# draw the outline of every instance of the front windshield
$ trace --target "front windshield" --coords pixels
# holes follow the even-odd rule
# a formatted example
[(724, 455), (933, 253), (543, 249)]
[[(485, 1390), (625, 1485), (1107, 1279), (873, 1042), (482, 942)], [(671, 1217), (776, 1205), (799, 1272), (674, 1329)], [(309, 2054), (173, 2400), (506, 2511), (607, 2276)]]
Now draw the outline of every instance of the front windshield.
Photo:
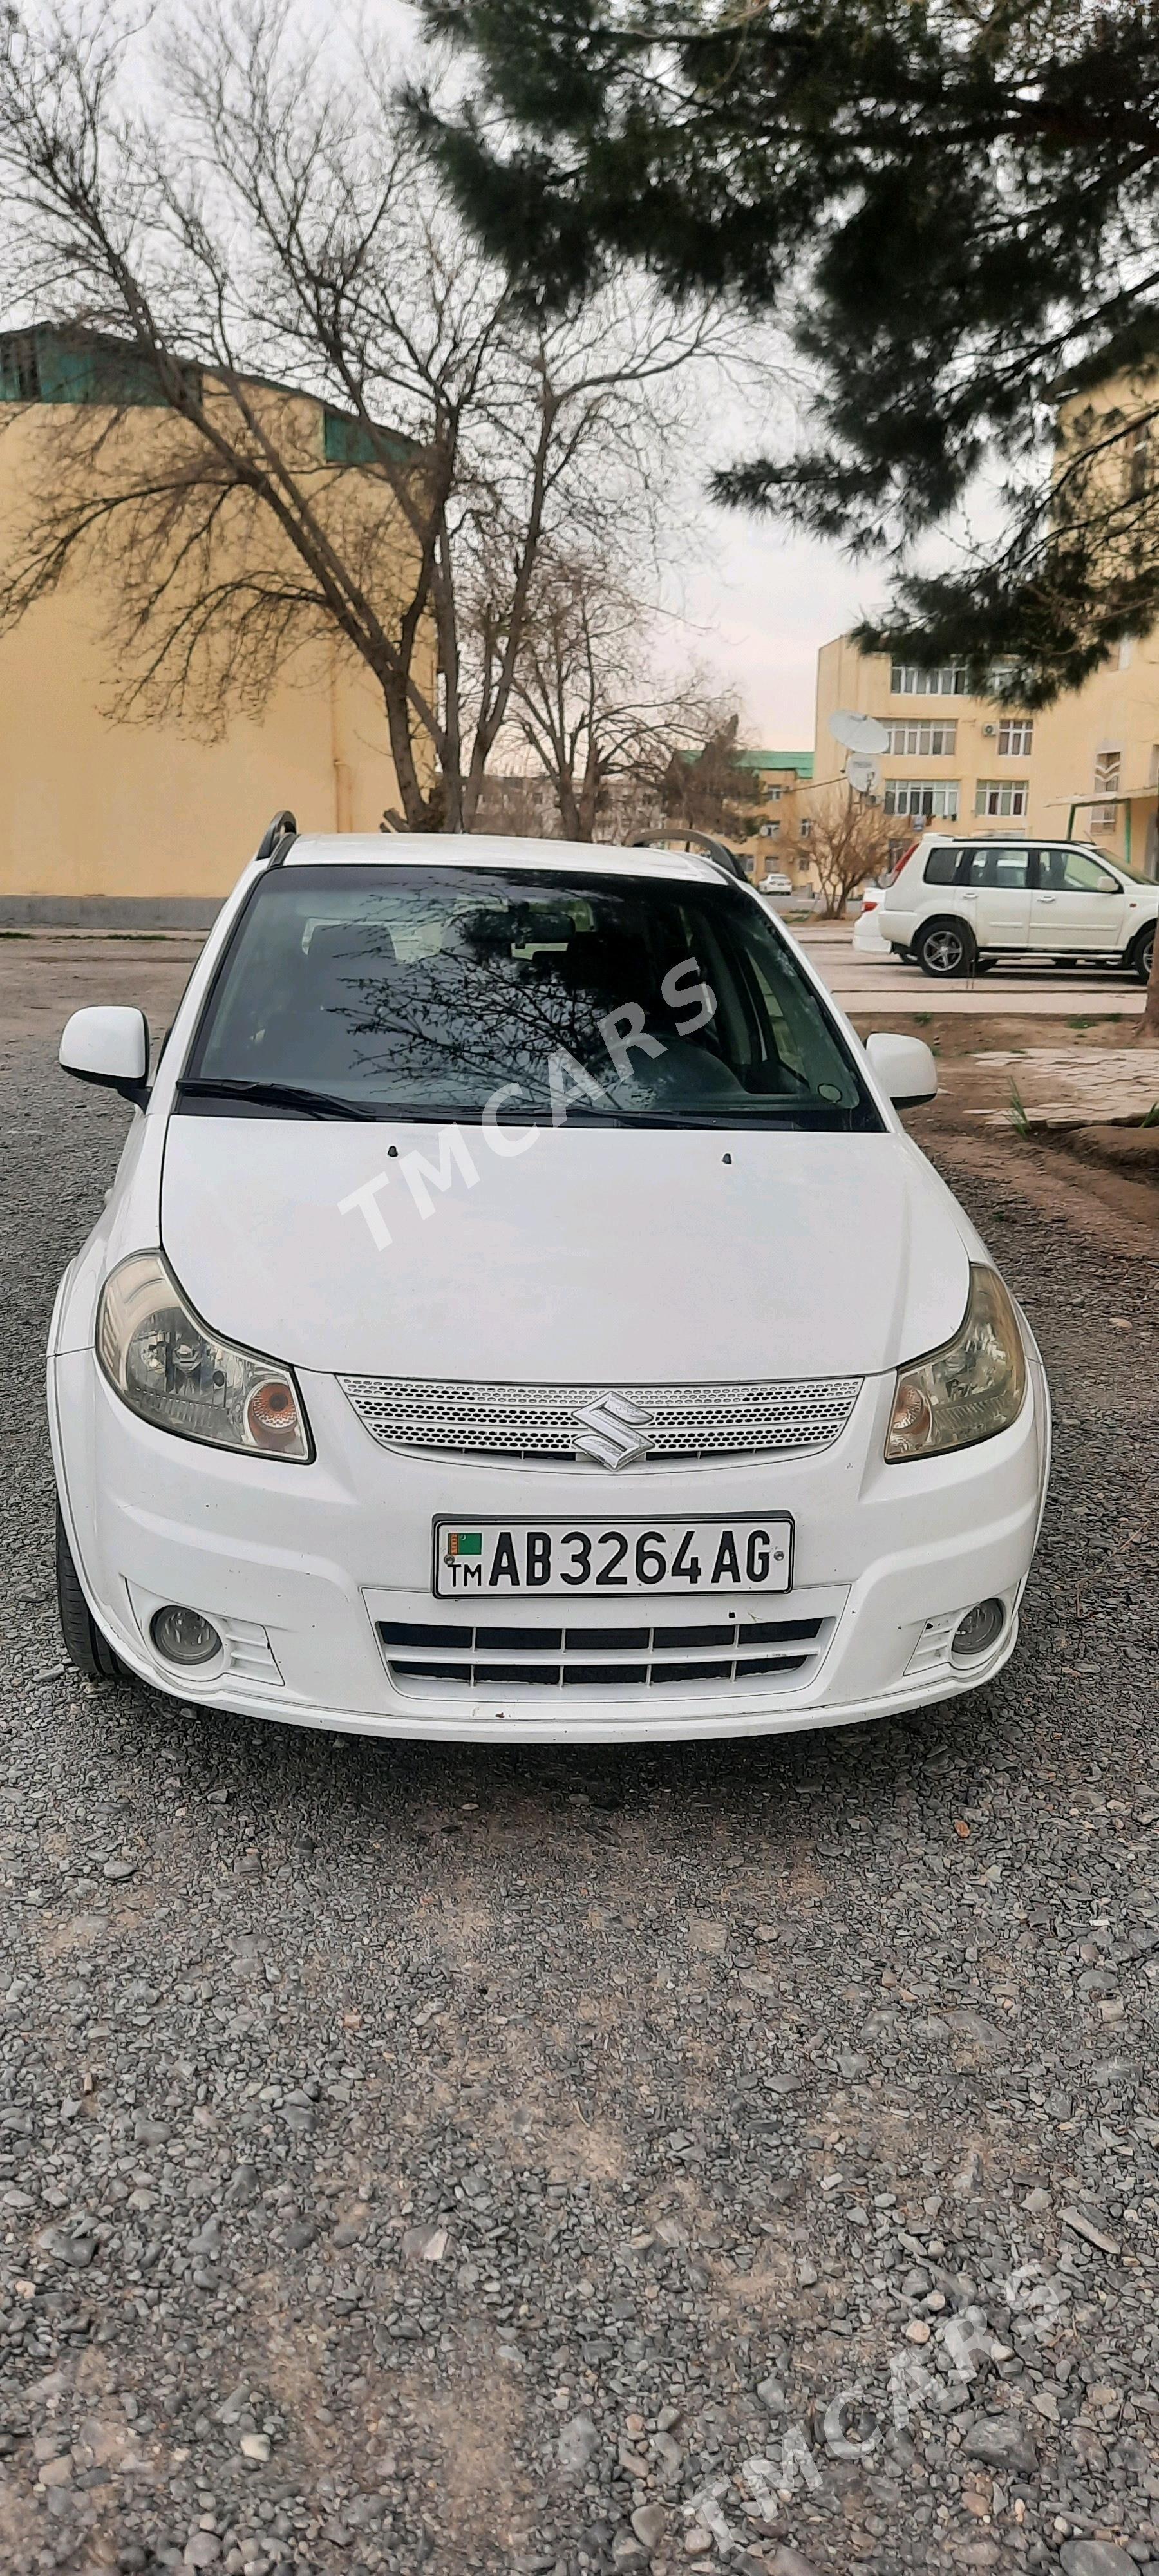
[[(263, 876), (240, 917), (187, 1063), (181, 1106), (221, 1114), (294, 1113), (293, 1090), (358, 1114), (409, 1120), (498, 1118), (510, 1122), (881, 1127), (850, 1053), (766, 909), (738, 886), (650, 878), (432, 864), (289, 866)], [(266, 1086), (281, 1086), (281, 1100), (259, 1100)]]

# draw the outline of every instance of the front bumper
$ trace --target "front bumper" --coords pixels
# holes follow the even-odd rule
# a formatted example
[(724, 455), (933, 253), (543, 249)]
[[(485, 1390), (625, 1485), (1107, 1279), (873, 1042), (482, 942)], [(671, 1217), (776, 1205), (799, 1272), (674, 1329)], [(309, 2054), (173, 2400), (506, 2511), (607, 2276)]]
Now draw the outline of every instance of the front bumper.
[[(1049, 1457), (1049, 1407), (1040, 1364), (1031, 1344), (1030, 1391), (1019, 1422), (999, 1438), (950, 1458), (887, 1468), (881, 1455), (894, 1377), (867, 1380), (842, 1438), (818, 1454), (622, 1470), (613, 1482), (598, 1468), (514, 1465), (383, 1450), (362, 1427), (334, 1380), (297, 1371), (318, 1450), (309, 1467), (228, 1455), (159, 1432), (135, 1419), (114, 1397), (88, 1349), (49, 1360), (49, 1411), (58, 1487), (76, 1567), (95, 1619), (122, 1660), (137, 1676), (181, 1700), (292, 1724), (371, 1734), (485, 1741), (625, 1741), (768, 1734), (860, 1722), (952, 1697), (992, 1677), (1014, 1649), (1018, 1607), (1039, 1529)], [(393, 1680), (376, 1621), (437, 1623), (457, 1608), (431, 1599), (431, 1533), (436, 1516), (613, 1519), (789, 1511), (796, 1522), (794, 1585), (790, 1595), (746, 1595), (729, 1604), (739, 1623), (776, 1617), (818, 1622), (817, 1645), (798, 1670), (757, 1680), (552, 1689)], [(152, 1610), (174, 1600), (202, 1612), (227, 1638), (224, 1659), (204, 1672), (178, 1670), (159, 1659), (148, 1634)], [(1005, 1603), (1006, 1623), (991, 1655), (961, 1670), (948, 1663), (938, 1623), (991, 1595)], [(523, 1601), (487, 1612), (498, 1621), (560, 1618), (559, 1605)], [(598, 1609), (608, 1627), (640, 1621), (641, 1601), (630, 1597)], [(649, 1617), (690, 1618), (688, 1599), (651, 1598)], [(717, 1602), (697, 1600), (696, 1619), (725, 1616)]]

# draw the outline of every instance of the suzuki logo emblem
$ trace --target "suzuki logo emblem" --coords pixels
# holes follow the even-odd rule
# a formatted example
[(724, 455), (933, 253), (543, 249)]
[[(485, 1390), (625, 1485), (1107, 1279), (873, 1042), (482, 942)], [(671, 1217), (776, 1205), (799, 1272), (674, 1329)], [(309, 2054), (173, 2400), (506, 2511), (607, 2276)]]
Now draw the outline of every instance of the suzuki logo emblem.
[(654, 1416), (628, 1397), (610, 1390), (579, 1411), (573, 1416), (576, 1458), (615, 1471), (638, 1462), (647, 1456), (649, 1440), (655, 1429)]

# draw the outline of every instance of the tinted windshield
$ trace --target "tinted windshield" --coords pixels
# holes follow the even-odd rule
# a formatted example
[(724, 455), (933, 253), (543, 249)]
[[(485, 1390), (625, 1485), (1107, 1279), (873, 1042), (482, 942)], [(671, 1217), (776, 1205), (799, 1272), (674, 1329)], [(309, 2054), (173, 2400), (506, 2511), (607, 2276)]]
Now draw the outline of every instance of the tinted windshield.
[[(276, 868), (258, 883), (237, 925), (186, 1066), (184, 1106), (254, 1113), (258, 1099), (211, 1100), (209, 1084), (291, 1087), (381, 1117), (579, 1121), (602, 1118), (654, 1124), (881, 1126), (844, 1043), (764, 907), (737, 887), (646, 878), (387, 864)], [(293, 1114), (293, 1101), (266, 1102), (263, 1114)]]

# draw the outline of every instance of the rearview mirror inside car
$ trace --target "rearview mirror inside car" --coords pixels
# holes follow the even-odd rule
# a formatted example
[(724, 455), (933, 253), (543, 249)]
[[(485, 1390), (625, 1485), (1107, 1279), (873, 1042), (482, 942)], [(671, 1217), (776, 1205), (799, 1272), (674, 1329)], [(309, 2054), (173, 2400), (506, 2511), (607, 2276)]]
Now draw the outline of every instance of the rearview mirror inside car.
[(866, 1041), (866, 1051), (873, 1074), (896, 1107), (913, 1107), (933, 1100), (937, 1095), (938, 1081), (935, 1060), (927, 1044), (915, 1038), (895, 1033), (875, 1032)]
[(60, 1067), (80, 1079), (113, 1089), (139, 1107), (148, 1095), (149, 1031), (143, 1012), (126, 1006), (91, 1006), (75, 1012), (66, 1023), (59, 1047)]

